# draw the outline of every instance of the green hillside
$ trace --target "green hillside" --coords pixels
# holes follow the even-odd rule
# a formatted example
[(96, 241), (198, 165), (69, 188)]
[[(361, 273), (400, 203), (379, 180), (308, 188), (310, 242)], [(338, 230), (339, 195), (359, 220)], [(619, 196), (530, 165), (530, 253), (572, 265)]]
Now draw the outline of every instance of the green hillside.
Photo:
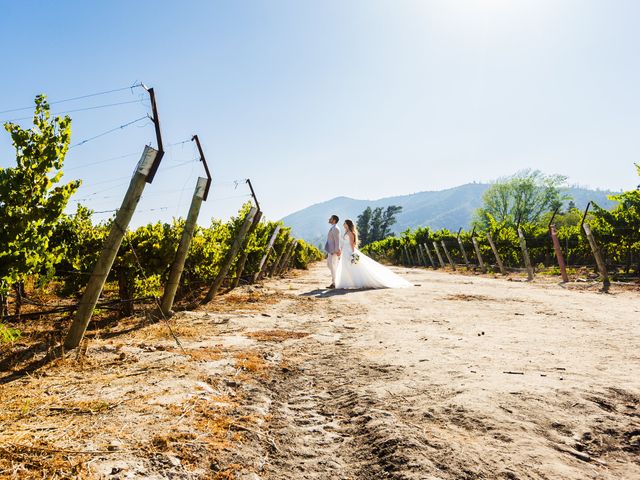
[[(474, 211), (482, 205), (482, 193), (491, 185), (477, 183), (473, 183), (439, 191), (427, 191), (418, 193), (375, 200), (363, 200), (346, 197), (337, 197), (322, 203), (316, 204), (289, 215), (283, 219), (286, 225), (291, 226), (294, 235), (316, 245), (324, 243), (327, 227), (327, 220), (330, 215), (336, 213), (341, 219), (350, 218), (355, 219), (367, 206), (376, 207), (385, 207), (389, 205), (401, 205), (404, 211), (398, 216), (398, 223), (392, 227), (395, 233), (421, 226), (429, 226), (435, 229), (446, 228), (457, 231), (460, 227), (469, 228)], [(615, 204), (606, 197), (614, 192), (574, 187), (570, 187), (565, 190), (581, 210), (590, 201), (595, 201), (601, 206), (609, 208)]]

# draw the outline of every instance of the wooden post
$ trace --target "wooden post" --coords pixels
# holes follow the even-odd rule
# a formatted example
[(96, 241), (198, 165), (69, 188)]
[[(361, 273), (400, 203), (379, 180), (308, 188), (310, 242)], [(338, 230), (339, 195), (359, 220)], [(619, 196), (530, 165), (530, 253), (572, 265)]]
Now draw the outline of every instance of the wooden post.
[(497, 249), (495, 245), (491, 235), (490, 232), (487, 232), (487, 238), (496, 259), (497, 264), (500, 270), (501, 274), (506, 275), (506, 271), (504, 266)]
[(433, 241), (433, 246), (437, 256), (439, 263), (442, 268), (445, 268), (445, 264), (443, 260), (443, 258), (438, 247), (438, 246), (437, 242)]
[(432, 255), (426, 243), (421, 245), (424, 251), (426, 251), (427, 254), (432, 267), (435, 269), (439, 268), (438, 267), (436, 263), (435, 263)]
[(461, 240), (459, 235), (458, 234), (457, 239), (462, 255), (467, 268), (468, 269), (470, 269), (470, 264), (465, 250), (463, 244), (462, 240)]
[(285, 259), (291, 244), (291, 239), (288, 239), (283, 246), (283, 249), (276, 262), (273, 266), (270, 275), (272, 277), (278, 274), (283, 263)]
[(222, 264), (214, 282), (212, 283), (208, 292), (204, 299), (203, 303), (208, 303), (214, 298), (232, 265), (233, 261), (237, 255), (247, 233), (257, 212), (257, 208), (253, 206), (247, 214), (225, 259)]
[(283, 262), (283, 266), (279, 274), (280, 276), (284, 275), (287, 271), (289, 267), (290, 262), (293, 257), (298, 244), (298, 240), (294, 240), (288, 254)]
[(248, 242), (251, 235), (257, 227), (262, 217), (262, 212), (258, 211), (254, 217), (253, 221), (243, 244), (241, 257), (238, 261), (236, 272), (236, 276), (233, 284), (233, 288), (237, 288), (238, 286), (249, 254), (247, 250), (248, 246)]
[(446, 256), (453, 270), (456, 270), (456, 267), (448, 250), (444, 241), (443, 239), (441, 242), (441, 243)]
[(403, 248), (404, 257), (406, 258), (406, 266), (411, 266), (410, 258), (408, 252), (406, 245), (404, 245)]
[(482, 257), (480, 251), (477, 240), (476, 240), (475, 236), (472, 236), (472, 241), (473, 245), (479, 264), (480, 270), (481, 268), (482, 273), (486, 273), (487, 269)]
[(534, 277), (534, 271), (530, 259), (528, 251), (524, 234), (521, 228), (518, 228), (519, 243), (521, 248), (528, 277), (528, 281), (532, 281)]
[(296, 240), (291, 240), (287, 245), (284, 251), (284, 253), (279, 264), (276, 269), (275, 275), (280, 275), (284, 272), (285, 265), (289, 258), (297, 242)]
[(273, 248), (274, 243), (280, 230), (281, 226), (279, 223), (274, 230), (269, 240), (266, 252), (262, 258), (256, 273), (254, 274), (252, 282), (254, 283), (262, 278), (263, 274), (265, 273), (267, 262)]
[(409, 246), (409, 251), (414, 264), (414, 266), (420, 266), (420, 260), (415, 251), (410, 247)]
[(183, 271), (189, 248), (194, 234), (201, 205), (203, 201), (208, 179), (199, 177), (197, 181), (196, 186), (186, 220), (180, 242), (170, 269), (169, 277), (165, 286), (160, 308), (162, 313), (166, 316), (171, 316), (173, 313), (172, 308)]
[(603, 282), (603, 291), (607, 293), (610, 286), (610, 282), (606, 268), (606, 266), (602, 258), (601, 253), (597, 245), (595, 238), (592, 233), (589, 224), (583, 223), (583, 228), (588, 240), (598, 268), (601, 277)]
[(566, 267), (561, 248), (557, 235), (555, 225), (549, 224), (549, 229), (553, 244), (554, 249), (560, 270), (562, 279), (565, 283), (569, 281), (568, 275), (566, 269)]
[(76, 347), (80, 344), (93, 313), (94, 309), (110, 271), (130, 221), (134, 213), (145, 186), (150, 171), (155, 162), (158, 151), (146, 145), (121, 205), (112, 224), (109, 235), (106, 240), (79, 304), (71, 326), (64, 343), (64, 347), (68, 350)]
[(420, 265), (421, 266), (427, 266), (426, 263), (426, 261), (421, 248), (420, 244), (417, 244), (416, 248), (416, 252), (419, 259)]
[[(273, 277), (276, 271), (276, 270), (282, 259), (288, 246), (288, 241), (285, 241), (285, 242), (280, 253), (276, 256), (273, 263), (270, 267), (269, 272), (269, 277)], [(274, 247), (274, 251), (275, 253), (275, 249)]]

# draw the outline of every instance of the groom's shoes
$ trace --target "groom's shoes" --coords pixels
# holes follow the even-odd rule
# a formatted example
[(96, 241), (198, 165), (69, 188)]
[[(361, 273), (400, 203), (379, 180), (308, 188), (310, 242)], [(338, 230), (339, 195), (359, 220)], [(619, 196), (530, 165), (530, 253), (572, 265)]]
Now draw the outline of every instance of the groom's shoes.
[(328, 289), (335, 289), (335, 284), (332, 283), (330, 286), (326, 287)]

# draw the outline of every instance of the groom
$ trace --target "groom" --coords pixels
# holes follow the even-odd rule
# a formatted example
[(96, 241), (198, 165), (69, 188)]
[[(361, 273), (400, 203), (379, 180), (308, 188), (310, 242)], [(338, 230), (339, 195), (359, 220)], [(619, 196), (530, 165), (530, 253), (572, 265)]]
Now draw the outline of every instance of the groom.
[(339, 218), (337, 215), (332, 215), (329, 220), (329, 224), (332, 225), (328, 233), (327, 240), (325, 246), (325, 250), (327, 254), (327, 262), (330, 272), (331, 270), (332, 283), (328, 288), (332, 289), (335, 288), (336, 274), (340, 256), (341, 255), (340, 242), (340, 231), (338, 226)]

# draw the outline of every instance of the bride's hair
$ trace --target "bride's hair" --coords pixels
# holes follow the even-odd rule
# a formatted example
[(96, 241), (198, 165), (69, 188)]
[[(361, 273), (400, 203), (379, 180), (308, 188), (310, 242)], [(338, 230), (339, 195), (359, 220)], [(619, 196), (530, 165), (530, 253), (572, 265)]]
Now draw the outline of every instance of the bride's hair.
[(347, 226), (347, 228), (354, 236), (354, 242), (357, 248), (358, 244), (358, 233), (356, 228), (352, 220), (348, 219), (344, 221)]

